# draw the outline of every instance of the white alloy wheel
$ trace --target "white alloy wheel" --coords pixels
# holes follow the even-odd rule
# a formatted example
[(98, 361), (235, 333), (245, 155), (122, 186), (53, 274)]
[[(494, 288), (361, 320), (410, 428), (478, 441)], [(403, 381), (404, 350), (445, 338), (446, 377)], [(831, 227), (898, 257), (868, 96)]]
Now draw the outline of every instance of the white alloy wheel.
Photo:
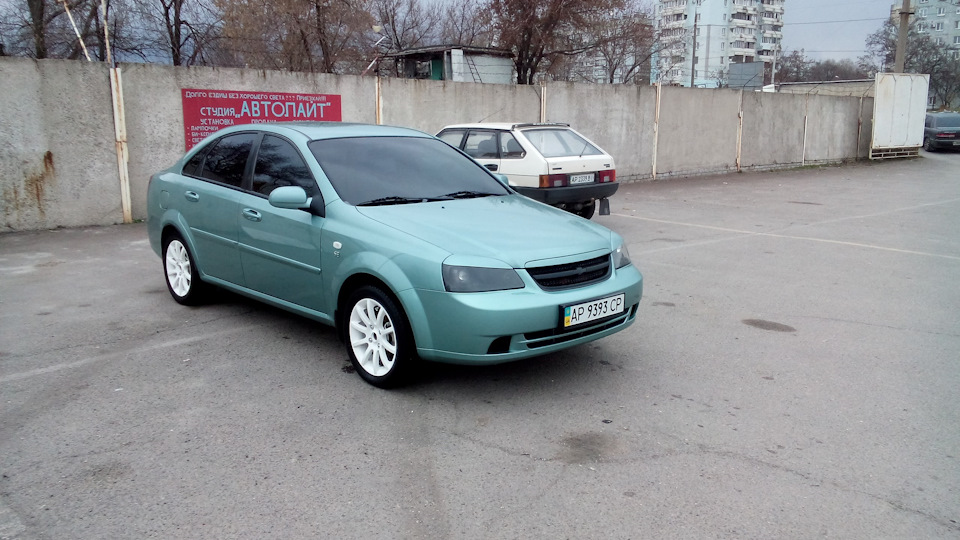
[(166, 250), (165, 263), (166, 277), (171, 290), (176, 296), (182, 298), (187, 296), (190, 292), (193, 277), (192, 268), (189, 252), (182, 242), (178, 238), (170, 241)]
[(350, 313), (348, 338), (353, 354), (361, 368), (368, 373), (376, 377), (382, 377), (390, 373), (394, 366), (396, 361), (398, 349), (397, 333), (392, 320), (388, 312), (380, 302), (371, 298), (365, 297), (360, 299), (354, 304)]

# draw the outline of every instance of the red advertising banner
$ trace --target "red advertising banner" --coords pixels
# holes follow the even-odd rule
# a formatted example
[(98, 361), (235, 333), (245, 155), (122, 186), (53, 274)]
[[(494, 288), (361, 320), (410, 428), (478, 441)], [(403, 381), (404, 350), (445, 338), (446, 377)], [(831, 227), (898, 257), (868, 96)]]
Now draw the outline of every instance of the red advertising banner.
[(341, 95), (236, 91), (220, 90), (182, 89), (182, 102), (186, 147), (187, 151), (206, 137), (218, 130), (235, 124), (289, 121), (341, 121)]

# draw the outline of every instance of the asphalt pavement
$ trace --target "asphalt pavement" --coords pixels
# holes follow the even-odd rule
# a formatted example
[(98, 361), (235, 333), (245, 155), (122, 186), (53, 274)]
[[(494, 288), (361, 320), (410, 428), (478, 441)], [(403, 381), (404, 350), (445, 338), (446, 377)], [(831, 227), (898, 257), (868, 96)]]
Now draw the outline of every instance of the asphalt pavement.
[(611, 202), (612, 215), (594, 218), (626, 237), (633, 260), (645, 275), (645, 293), (635, 325), (617, 335), (551, 356), (493, 367), (431, 366), (416, 384), (394, 391), (376, 390), (352, 373), (344, 350), (331, 328), (225, 293), (198, 309), (180, 306), (170, 298), (143, 225), (0, 234), (0, 539), (252, 538), (960, 538), (960, 154), (923, 154), (921, 159), (625, 184)]

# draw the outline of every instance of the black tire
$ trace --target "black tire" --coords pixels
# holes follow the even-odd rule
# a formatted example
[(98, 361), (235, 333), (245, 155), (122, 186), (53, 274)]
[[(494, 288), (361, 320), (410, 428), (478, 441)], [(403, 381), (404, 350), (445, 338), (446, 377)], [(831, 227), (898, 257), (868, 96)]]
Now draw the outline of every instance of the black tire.
[(162, 262), (165, 280), (168, 290), (175, 301), (183, 305), (196, 305), (202, 303), (208, 291), (208, 286), (199, 279), (199, 272), (194, 257), (180, 235), (176, 233), (171, 233), (163, 239)]
[(347, 352), (356, 372), (368, 383), (379, 388), (393, 388), (407, 382), (415, 367), (416, 359), (414, 342), (406, 316), (391, 296), (374, 286), (363, 286), (351, 293), (344, 307), (343, 332)]
[(579, 211), (576, 212), (579, 216), (589, 220), (592, 218), (595, 213), (596, 207), (596, 201), (594, 200), (587, 204), (584, 204)]
[(923, 149), (928, 152), (934, 152), (935, 150), (931, 141), (929, 137), (925, 137), (923, 141)]

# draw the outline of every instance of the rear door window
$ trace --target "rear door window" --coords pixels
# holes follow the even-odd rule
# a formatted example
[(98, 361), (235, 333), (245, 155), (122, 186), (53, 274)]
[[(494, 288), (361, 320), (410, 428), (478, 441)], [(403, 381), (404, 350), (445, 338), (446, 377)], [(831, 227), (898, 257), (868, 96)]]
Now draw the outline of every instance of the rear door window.
[(468, 134), (463, 148), (464, 152), (476, 159), (499, 159), (498, 151), (497, 132), (486, 130), (471, 130)]
[(242, 133), (222, 137), (207, 154), (200, 176), (205, 179), (237, 187), (241, 187), (251, 149), (258, 135), (251, 133)]
[(520, 144), (512, 134), (507, 132), (500, 132), (500, 153), (502, 158), (507, 159), (519, 159), (525, 157), (525, 152)]

